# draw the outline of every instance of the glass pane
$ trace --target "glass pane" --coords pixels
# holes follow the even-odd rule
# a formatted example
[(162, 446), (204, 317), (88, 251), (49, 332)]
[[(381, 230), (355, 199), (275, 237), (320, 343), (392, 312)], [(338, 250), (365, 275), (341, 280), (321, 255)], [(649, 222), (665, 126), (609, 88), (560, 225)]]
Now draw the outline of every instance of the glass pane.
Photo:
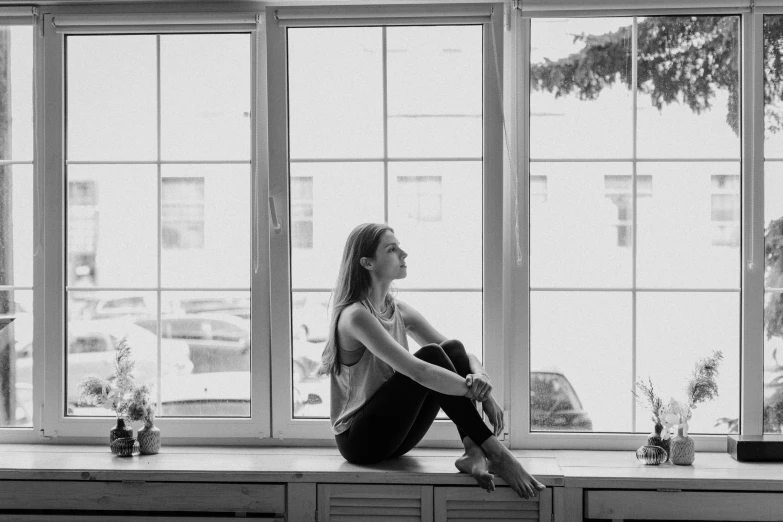
[(33, 165), (1, 165), (0, 170), (0, 285), (33, 286), (34, 220)]
[(118, 35), (84, 36), (66, 36), (66, 73), (67, 160), (153, 160), (157, 158), (157, 108), (156, 35)]
[[(631, 158), (633, 151), (633, 101), (630, 88), (632, 71), (631, 38), (632, 18), (591, 18), (575, 19), (531, 19), (530, 149), (532, 158)], [(606, 44), (606, 48), (599, 46), (598, 42)]]
[[(689, 426), (689, 433), (726, 434), (739, 418), (740, 350), (740, 292), (679, 293), (659, 292), (640, 292), (637, 296), (637, 347), (636, 370), (637, 377), (644, 380), (651, 379), (657, 393), (666, 405), (671, 397), (681, 402), (687, 402), (686, 387), (693, 374), (695, 364), (719, 349), (724, 357), (718, 367), (718, 398), (698, 404), (693, 410)], [(637, 405), (636, 432), (650, 433), (653, 427), (650, 412)]]
[(545, 292), (532, 291), (530, 295), (531, 431), (573, 431), (628, 432), (631, 426), (632, 348), (631, 292)]
[(74, 165), (67, 168), (68, 197), (67, 212), (67, 235), (66, 240), (68, 256), (67, 278), (69, 286), (90, 287), (148, 287), (157, 285), (157, 171), (154, 165)]
[(0, 160), (33, 160), (33, 107), (32, 103), (33, 89), (33, 29), (29, 26), (0, 26), (0, 78), (0, 114), (5, 115), (0, 124)]
[(161, 273), (162, 285), (169, 287), (250, 287), (251, 243), (251, 185), (250, 170), (247, 165), (211, 165), (164, 165), (162, 169), (161, 190)]
[(328, 336), (329, 319), (328, 310), (330, 292), (292, 292), (292, 368), (293, 400), (292, 409), (294, 417), (328, 418), (330, 401), (330, 378), (323, 376), (318, 376), (317, 371), (321, 362), (321, 358)]
[(653, 182), (653, 194), (650, 198), (639, 197), (638, 204), (637, 282), (640, 287), (671, 288), (739, 288), (741, 264), (740, 237), (740, 163), (680, 163), (659, 162), (638, 164), (639, 176), (650, 176)]
[[(400, 290), (397, 298), (409, 304), (422, 314), (434, 328), (449, 339), (456, 339), (462, 342), (468, 352), (476, 356), (479, 360), (483, 362), (483, 295), (482, 291), (474, 292), (415, 292)], [(414, 352), (421, 347), (416, 341), (409, 337), (408, 340), (410, 351)]]
[(388, 149), (390, 157), (481, 157), (483, 148), (482, 104), (483, 100), (483, 35), (481, 26), (433, 26), (429, 27), (387, 27), (387, 73)]
[(288, 29), (289, 137), (291, 158), (377, 158), (383, 156), (383, 76), (382, 29), (377, 27), (339, 28), (302, 28)]
[[(116, 377), (114, 369), (115, 351), (121, 340), (126, 337), (135, 365), (133, 376), (139, 384), (148, 384), (152, 387), (153, 397), (157, 397), (158, 381), (158, 340), (156, 335), (133, 322), (143, 318), (157, 316), (157, 296), (155, 292), (68, 291), (67, 308), (68, 321), (66, 327), (67, 342), (66, 361), (66, 405), (68, 415), (113, 415), (110, 410), (92, 406), (81, 400), (78, 391), (79, 380), (91, 373), (112, 383)], [(192, 366), (189, 359), (186, 345), (175, 350), (163, 344), (161, 348), (162, 376), (166, 377), (180, 373), (190, 373)]]
[(774, 16), (766, 15), (764, 19), (763, 37), (764, 41), (764, 86), (765, 140), (764, 149), (766, 158), (783, 158), (783, 62), (781, 54), (781, 44), (783, 25), (783, 16), (778, 15)]
[(32, 379), (33, 323), (33, 292), (28, 290), (12, 290), (10, 291), (0, 291), (0, 427), (31, 427), (33, 414)]
[[(384, 222), (384, 200), (383, 167), (382, 163), (296, 163), (291, 165), (292, 195), (291, 221), (292, 225), (291, 276), (292, 288), (316, 288), (331, 289), (335, 283), (345, 242), (351, 230), (363, 222)], [(305, 242), (307, 230), (301, 223), (311, 222), (310, 243)], [(312, 182), (312, 198), (300, 187)], [(307, 219), (308, 213), (312, 215), (311, 221)]]
[(638, 18), (638, 75), (639, 89), (637, 119), (637, 156), (643, 158), (678, 158), (687, 157), (710, 158), (740, 158), (739, 119), (739, 70), (740, 56), (739, 33), (739, 16), (664, 17)]
[[(765, 196), (764, 200), (765, 226), (768, 232), (771, 229), (770, 225), (774, 222), (778, 222), (783, 223), (783, 182), (783, 162), (775, 162), (767, 161), (764, 165), (764, 190)], [(774, 284), (767, 283), (768, 288), (774, 287)], [(783, 283), (780, 284), (778, 288), (783, 287)]]
[(408, 277), (394, 283), (400, 288), (448, 288), (459, 287), (482, 288), (483, 216), (482, 162), (406, 163), (389, 164), (389, 221), (402, 247), (408, 254)]
[(251, 327), (250, 318), (250, 292), (237, 292), (218, 291), (214, 292), (161, 292), (162, 315), (160, 325), (155, 316), (136, 320), (136, 324), (155, 334), (161, 332), (162, 353), (167, 353), (174, 359), (182, 358), (183, 369), (171, 371), (177, 375), (163, 380), (161, 391), (163, 405), (161, 416), (228, 417), (249, 416), (250, 402)]
[(210, 34), (206, 35), (161, 35), (160, 40), (161, 78), (161, 152), (163, 160), (250, 160), (250, 89), (251, 83), (250, 34)]
[[(545, 198), (536, 197), (530, 206), (530, 274), (532, 287), (588, 288), (593, 287), (630, 287), (632, 280), (632, 170), (629, 163), (561, 163), (531, 163), (531, 176), (545, 179)], [(644, 185), (636, 187), (640, 195), (644, 193)]]
[[(764, 368), (764, 433), (783, 433), (783, 292), (767, 292), (765, 302), (765, 345)], [(779, 278), (780, 276), (780, 264), (776, 269)]]

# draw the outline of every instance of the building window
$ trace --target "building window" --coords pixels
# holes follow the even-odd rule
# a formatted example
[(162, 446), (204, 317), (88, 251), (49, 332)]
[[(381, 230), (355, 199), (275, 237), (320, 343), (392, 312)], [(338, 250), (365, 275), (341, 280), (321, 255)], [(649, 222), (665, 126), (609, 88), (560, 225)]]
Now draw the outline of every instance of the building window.
[(307, 249), (313, 249), (313, 176), (291, 177), (291, 238), (292, 248)]
[(205, 220), (204, 185), (204, 178), (169, 177), (162, 179), (162, 244), (165, 249), (204, 249)]
[[(622, 247), (630, 247), (632, 243), (633, 224), (632, 220), (633, 198), (632, 176), (622, 175), (604, 175), (604, 181), (606, 196), (617, 208), (616, 220), (610, 225), (616, 230), (617, 246)], [(648, 175), (637, 176), (637, 200), (652, 197), (652, 176)]]
[(535, 202), (544, 203), (547, 201), (547, 177), (540, 175), (530, 175), (530, 198), (531, 204)]
[(712, 246), (721, 246), (738, 247), (740, 243), (740, 222), (741, 218), (740, 195), (740, 175), (711, 175), (711, 182), (712, 191), (711, 198)]
[(397, 206), (402, 215), (416, 222), (430, 222), (442, 220), (442, 206), (443, 202), (442, 183), (442, 176), (398, 176), (398, 187)]
[(94, 285), (96, 281), (95, 265), (97, 248), (99, 221), (97, 188), (95, 182), (88, 180), (82, 181), (70, 181), (68, 185), (69, 191), (68, 204), (69, 236), (69, 269), (75, 285)]

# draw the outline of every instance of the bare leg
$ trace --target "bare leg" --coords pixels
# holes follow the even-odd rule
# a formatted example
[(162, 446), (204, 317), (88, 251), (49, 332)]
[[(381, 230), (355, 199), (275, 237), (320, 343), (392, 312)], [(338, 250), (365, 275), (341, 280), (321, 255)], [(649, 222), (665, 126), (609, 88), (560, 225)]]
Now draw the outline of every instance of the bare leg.
[(538, 481), (527, 472), (508, 449), (500, 443), (495, 436), (491, 436), (480, 446), (486, 456), (489, 463), (489, 470), (503, 478), (509, 485), (519, 496), (527, 499), (537, 496), (539, 491), (545, 489), (545, 486)]
[(455, 463), (456, 468), (464, 473), (469, 474), (473, 477), (481, 488), (489, 492), (494, 491), (495, 487), (493, 479), (495, 478), (488, 470), (488, 462), (482, 449), (473, 442), (468, 436), (463, 438), (463, 443), (465, 447), (465, 454), (457, 459)]

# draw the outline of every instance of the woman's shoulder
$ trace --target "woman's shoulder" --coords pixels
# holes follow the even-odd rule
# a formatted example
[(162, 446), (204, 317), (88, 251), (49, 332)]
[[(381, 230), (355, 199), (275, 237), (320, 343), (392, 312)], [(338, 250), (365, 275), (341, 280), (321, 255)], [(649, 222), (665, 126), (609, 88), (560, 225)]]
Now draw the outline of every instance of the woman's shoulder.
[(365, 314), (371, 314), (361, 302), (354, 302), (345, 307), (340, 314), (338, 321), (338, 328), (343, 325), (351, 325), (359, 316), (363, 316)]

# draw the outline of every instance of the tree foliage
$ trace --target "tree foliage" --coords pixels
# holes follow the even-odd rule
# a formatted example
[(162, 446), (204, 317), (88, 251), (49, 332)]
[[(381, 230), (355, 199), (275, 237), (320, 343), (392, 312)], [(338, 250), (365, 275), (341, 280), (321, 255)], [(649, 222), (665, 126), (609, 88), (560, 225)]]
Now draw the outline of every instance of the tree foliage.
[[(650, 97), (653, 106), (660, 110), (666, 105), (676, 102), (685, 104), (697, 114), (710, 109), (717, 92), (722, 89), (729, 92), (726, 121), (735, 133), (739, 133), (739, 17), (700, 16), (696, 17), (650, 17), (637, 22), (638, 35), (637, 88), (639, 93)], [(584, 42), (584, 48), (579, 52), (555, 61), (547, 59), (531, 66), (531, 85), (533, 89), (553, 93), (557, 97), (573, 94), (584, 100), (596, 99), (604, 88), (622, 83), (630, 89), (632, 81), (632, 26), (627, 26), (603, 35), (576, 35), (573, 40)], [(783, 34), (779, 38), (783, 44)]]

